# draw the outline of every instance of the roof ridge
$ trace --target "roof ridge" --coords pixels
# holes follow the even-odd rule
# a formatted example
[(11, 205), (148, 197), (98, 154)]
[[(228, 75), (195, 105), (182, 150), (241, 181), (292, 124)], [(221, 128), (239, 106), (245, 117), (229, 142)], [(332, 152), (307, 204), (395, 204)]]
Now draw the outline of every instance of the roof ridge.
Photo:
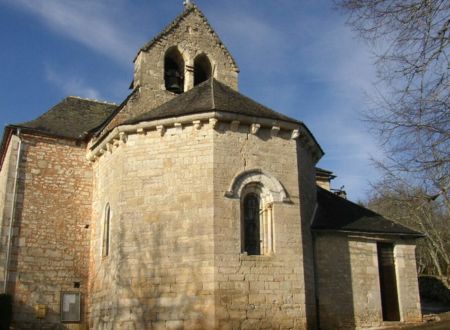
[(104, 104), (113, 105), (117, 106), (119, 105), (114, 102), (112, 102), (104, 100), (100, 100), (89, 98), (82, 97), (78, 96), (70, 95), (65, 98), (65, 99), (72, 98), (87, 101), (99, 103)]

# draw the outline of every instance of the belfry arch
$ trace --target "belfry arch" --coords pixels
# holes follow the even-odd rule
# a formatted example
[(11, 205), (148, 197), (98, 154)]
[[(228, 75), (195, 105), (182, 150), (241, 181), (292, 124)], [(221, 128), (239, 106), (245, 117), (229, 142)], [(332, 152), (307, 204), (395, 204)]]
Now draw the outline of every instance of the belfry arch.
[(207, 55), (203, 53), (195, 57), (194, 62), (194, 86), (195, 86), (209, 79), (212, 75), (212, 66), (210, 61)]
[(164, 58), (164, 74), (165, 88), (169, 91), (178, 94), (184, 93), (184, 80), (185, 62), (182, 55), (178, 49), (178, 48), (174, 46), (169, 48), (166, 52)]

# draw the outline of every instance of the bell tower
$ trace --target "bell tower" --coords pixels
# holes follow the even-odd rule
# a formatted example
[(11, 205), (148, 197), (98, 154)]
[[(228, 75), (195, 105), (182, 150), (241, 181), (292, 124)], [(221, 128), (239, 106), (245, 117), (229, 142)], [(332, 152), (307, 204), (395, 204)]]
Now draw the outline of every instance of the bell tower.
[(154, 109), (181, 94), (187, 92), (208, 79), (213, 78), (238, 91), (238, 79), (239, 69), (232, 56), (213, 29), (200, 9), (190, 1), (184, 1), (184, 11), (155, 37), (139, 50), (134, 60), (134, 71), (132, 83), (130, 87), (133, 91), (126, 101), (106, 127), (104, 131), (108, 131), (127, 120)]
[(235, 61), (198, 7), (190, 1), (184, 1), (185, 10), (152, 40), (139, 50), (134, 62), (135, 63), (133, 88), (141, 88), (143, 93), (153, 93), (155, 97), (164, 101), (181, 93), (188, 91), (202, 82), (212, 77), (237, 90), (239, 69)]

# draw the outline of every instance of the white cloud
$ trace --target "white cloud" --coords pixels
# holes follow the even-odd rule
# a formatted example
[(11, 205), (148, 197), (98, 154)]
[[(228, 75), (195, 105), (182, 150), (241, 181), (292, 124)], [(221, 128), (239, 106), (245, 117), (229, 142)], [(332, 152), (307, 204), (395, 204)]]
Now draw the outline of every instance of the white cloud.
[(135, 35), (121, 28), (119, 24), (121, 16), (119, 12), (121, 8), (121, 1), (116, 0), (112, 1), (100, 0), (93, 1), (87, 0), (38, 0), (0, 0), (10, 5), (30, 13), (36, 16), (46, 25), (54, 31), (70, 38), (78, 42), (123, 64), (128, 64), (133, 57), (137, 42)]
[(73, 96), (78, 96), (86, 98), (101, 100), (103, 99), (99, 91), (95, 88), (87, 84), (82, 78), (74, 76), (73, 74), (62, 74), (58, 73), (48, 66), (46, 68), (46, 76), (47, 80), (57, 88), (58, 88), (66, 94)]

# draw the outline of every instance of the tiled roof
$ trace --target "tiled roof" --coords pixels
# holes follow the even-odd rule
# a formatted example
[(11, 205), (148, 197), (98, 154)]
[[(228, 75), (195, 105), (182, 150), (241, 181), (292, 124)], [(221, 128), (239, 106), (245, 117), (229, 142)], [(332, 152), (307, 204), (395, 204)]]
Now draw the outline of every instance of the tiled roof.
[(36, 119), (31, 121), (12, 125), (11, 126), (39, 132), (48, 135), (73, 139), (83, 139), (96, 128), (101, 125), (116, 108), (116, 104), (107, 103), (70, 96), (66, 98), (48, 111)]
[(313, 231), (334, 231), (349, 232), (384, 235), (395, 235), (415, 237), (422, 237), (423, 234), (389, 220), (378, 214), (366, 208), (340, 197), (333, 193), (319, 187), (317, 187), (317, 195), (318, 207), (316, 213), (315, 218), (311, 227)]
[(285, 121), (301, 124), (299, 121), (272, 110), (241, 94), (233, 89), (214, 79), (209, 79), (190, 90), (180, 95), (156, 108), (138, 116), (128, 120), (123, 124), (135, 124), (139, 122), (178, 116), (193, 114), (211, 111), (219, 111), (244, 115), (254, 117)]

